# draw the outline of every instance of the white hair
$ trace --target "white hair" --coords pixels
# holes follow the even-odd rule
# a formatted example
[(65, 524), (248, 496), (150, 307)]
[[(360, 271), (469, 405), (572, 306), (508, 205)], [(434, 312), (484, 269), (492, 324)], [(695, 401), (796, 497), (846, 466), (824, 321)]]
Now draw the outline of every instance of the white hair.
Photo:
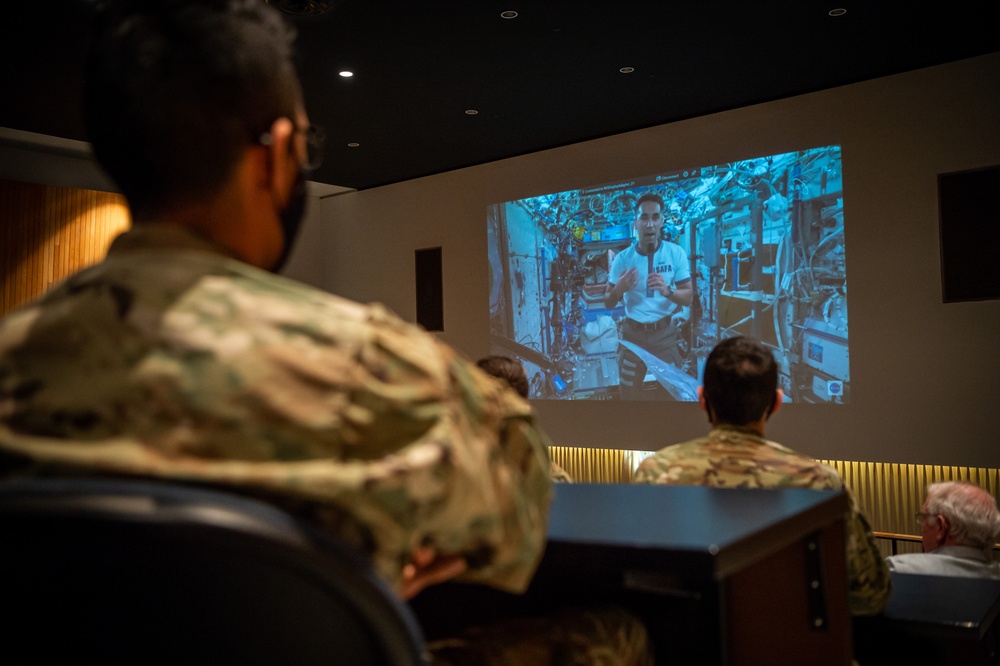
[(992, 548), (1000, 533), (1000, 512), (995, 498), (985, 490), (971, 483), (962, 481), (951, 481), (932, 484), (927, 488), (926, 513), (933, 515), (943, 515), (948, 521), (952, 537), (956, 544), (986, 549)]

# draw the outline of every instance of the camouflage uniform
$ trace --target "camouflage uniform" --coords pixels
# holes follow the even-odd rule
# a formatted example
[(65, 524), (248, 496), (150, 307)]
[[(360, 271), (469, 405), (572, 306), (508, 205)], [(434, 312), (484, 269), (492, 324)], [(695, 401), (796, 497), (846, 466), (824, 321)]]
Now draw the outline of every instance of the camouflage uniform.
[(526, 588), (543, 550), (551, 488), (546, 437), (536, 426), (528, 403), (423, 331), (396, 318), (380, 306), (354, 303), (235, 261), (218, 248), (181, 229), (141, 225), (116, 240), (106, 258), (0, 322), (0, 452), (17, 474), (123, 474), (209, 484), (265, 497), (294, 510), (306, 510), (369, 554), (377, 570), (397, 590), (403, 566), (416, 545), (466, 555), (471, 567), (462, 578), (517, 592)]
[(849, 573), (849, 599), (851, 612), (855, 615), (868, 615), (880, 612), (887, 602), (890, 590), (890, 577), (888, 569), (877, 547), (872, 532), (853, 495), (845, 485), (836, 470), (764, 438), (752, 431), (729, 426), (721, 426), (713, 429), (708, 436), (665, 448), (643, 461), (635, 473), (634, 482), (642, 483), (744, 488), (792, 488), (845, 490), (850, 500), (850, 514), (847, 521), (847, 561)]

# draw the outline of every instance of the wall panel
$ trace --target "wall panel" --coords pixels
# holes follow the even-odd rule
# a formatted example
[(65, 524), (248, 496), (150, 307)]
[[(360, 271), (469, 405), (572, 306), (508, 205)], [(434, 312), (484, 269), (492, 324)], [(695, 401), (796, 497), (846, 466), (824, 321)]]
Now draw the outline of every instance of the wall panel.
[(51, 185), (45, 185), (0, 179), (0, 267), (4, 286), (0, 294), (0, 316), (38, 296), (71, 274), (102, 259), (114, 237), (131, 226), (125, 198), (119, 194)]

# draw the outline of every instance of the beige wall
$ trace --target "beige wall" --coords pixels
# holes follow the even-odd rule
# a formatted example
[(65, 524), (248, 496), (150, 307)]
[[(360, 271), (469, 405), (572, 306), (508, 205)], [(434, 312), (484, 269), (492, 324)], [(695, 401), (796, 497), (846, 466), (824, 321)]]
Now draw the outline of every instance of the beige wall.
[[(825, 459), (995, 467), (1000, 459), (998, 437), (992, 427), (1000, 404), (1000, 301), (942, 304), (941, 296), (936, 189), (937, 174), (1000, 164), (1000, 54), (993, 55), (588, 142), (388, 186), (322, 200), (311, 232), (323, 240), (321, 283), (330, 290), (361, 301), (381, 300), (409, 321), (415, 318), (413, 250), (437, 245), (443, 246), (445, 339), (473, 358), (489, 351), (485, 210), (492, 203), (675, 169), (830, 144), (842, 145), (850, 318), (852, 403), (846, 406), (788, 405), (773, 421), (769, 435), (804, 452)], [(541, 419), (557, 445), (649, 450), (703, 433), (707, 422), (694, 404), (576, 403), (551, 401), (536, 403)]]

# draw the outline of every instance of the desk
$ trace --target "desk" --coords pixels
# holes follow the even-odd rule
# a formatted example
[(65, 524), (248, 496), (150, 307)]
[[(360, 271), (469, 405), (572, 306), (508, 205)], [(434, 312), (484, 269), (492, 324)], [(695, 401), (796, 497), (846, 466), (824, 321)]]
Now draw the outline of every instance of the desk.
[(442, 609), (461, 608), (464, 618), (540, 612), (560, 604), (612, 601), (626, 605), (644, 618), (662, 662), (686, 664), (849, 664), (851, 651), (843, 520), (849, 509), (846, 496), (835, 491), (733, 489), (643, 485), (559, 484), (551, 507), (548, 547), (528, 593), (522, 597), (501, 594), (478, 586), (450, 584), (431, 588), (415, 600), (414, 609), (429, 635), (454, 630), (457, 617), (442, 618)]
[(855, 625), (859, 659), (864, 663), (891, 663), (885, 660), (905, 660), (909, 663), (964, 666), (1000, 664), (1000, 649), (998, 619), (1000, 612), (1000, 580), (904, 574), (892, 572), (893, 591), (887, 606), (881, 615), (871, 618), (856, 618)]

